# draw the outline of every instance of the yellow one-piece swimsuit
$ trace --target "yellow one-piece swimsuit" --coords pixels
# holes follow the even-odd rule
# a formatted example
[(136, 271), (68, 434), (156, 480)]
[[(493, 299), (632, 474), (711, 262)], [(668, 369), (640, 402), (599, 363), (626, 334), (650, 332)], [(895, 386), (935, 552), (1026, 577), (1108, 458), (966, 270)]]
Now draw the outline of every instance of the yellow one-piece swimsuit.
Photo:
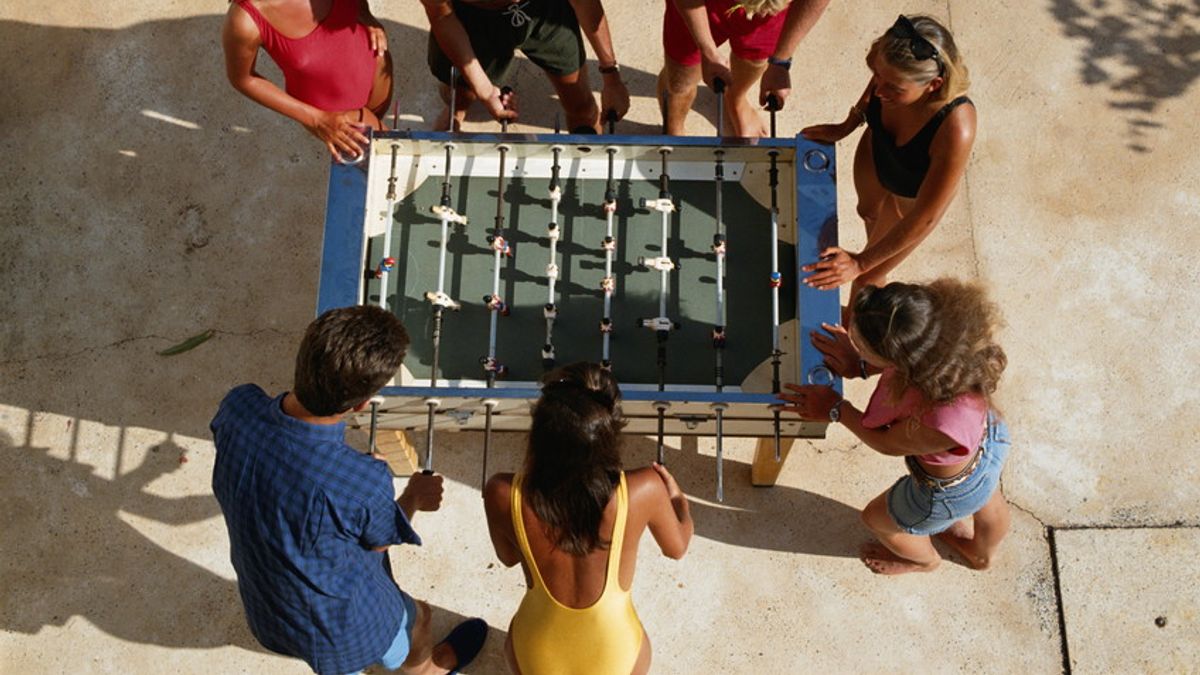
[(619, 575), (622, 547), (628, 512), (628, 492), (625, 475), (621, 472), (617, 495), (617, 512), (608, 556), (605, 586), (599, 599), (589, 607), (576, 609), (561, 604), (550, 595), (532, 555), (522, 516), (521, 476), (515, 477), (512, 490), (511, 513), (519, 546), (530, 571), (533, 585), (526, 593), (512, 621), (511, 639), (518, 666), (523, 675), (588, 675), (597, 673), (620, 675), (631, 672), (637, 661), (643, 636), (643, 629), (633, 605), (631, 592), (620, 588)]

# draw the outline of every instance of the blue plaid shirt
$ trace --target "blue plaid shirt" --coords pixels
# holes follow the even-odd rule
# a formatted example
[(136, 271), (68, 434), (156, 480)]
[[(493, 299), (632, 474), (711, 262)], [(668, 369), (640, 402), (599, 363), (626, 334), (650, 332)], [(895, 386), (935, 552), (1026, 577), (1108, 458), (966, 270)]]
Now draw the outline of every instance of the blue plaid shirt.
[(382, 554), (370, 548), (402, 543), (421, 544), (404, 513), (396, 504), (390, 471), (385, 463), (358, 452), (344, 443), (345, 424), (313, 425), (286, 415), (281, 408), (283, 395), (271, 399), (256, 385), (241, 385), (227, 394), (211, 424), (217, 452), (212, 487), (223, 511), (231, 543), (231, 556), (250, 629), (267, 649), (303, 659), (318, 673), (351, 673), (378, 662), (392, 644), (404, 617), (403, 599)]

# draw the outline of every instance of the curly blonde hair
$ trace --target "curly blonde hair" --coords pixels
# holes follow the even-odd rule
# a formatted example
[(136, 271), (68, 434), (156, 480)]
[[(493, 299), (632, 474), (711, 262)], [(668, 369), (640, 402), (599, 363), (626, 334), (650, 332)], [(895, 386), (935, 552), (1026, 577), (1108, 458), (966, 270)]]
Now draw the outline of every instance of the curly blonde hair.
[(1002, 321), (997, 306), (987, 298), (985, 290), (980, 284), (942, 277), (926, 285), (893, 282), (883, 287), (866, 286), (858, 293), (854, 301), (854, 327), (870, 349), (894, 365), (898, 379), (892, 395), (898, 399), (909, 386), (918, 390), (930, 405), (945, 404), (964, 394), (977, 394), (992, 406), (992, 397), (1007, 363), (1005, 352), (994, 340)]

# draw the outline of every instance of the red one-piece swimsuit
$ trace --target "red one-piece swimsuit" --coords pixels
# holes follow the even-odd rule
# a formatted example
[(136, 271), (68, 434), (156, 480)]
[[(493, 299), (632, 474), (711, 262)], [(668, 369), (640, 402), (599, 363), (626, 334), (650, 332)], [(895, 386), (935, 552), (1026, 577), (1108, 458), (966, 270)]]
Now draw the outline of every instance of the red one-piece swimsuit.
[(249, 14), (259, 29), (263, 48), (279, 67), (284, 75), (286, 92), (297, 99), (325, 111), (355, 110), (367, 104), (374, 81), (376, 58), (370, 46), (367, 28), (358, 21), (359, 0), (334, 0), (326, 17), (308, 34), (299, 38), (291, 38), (280, 34), (248, 0), (237, 0), (237, 4)]

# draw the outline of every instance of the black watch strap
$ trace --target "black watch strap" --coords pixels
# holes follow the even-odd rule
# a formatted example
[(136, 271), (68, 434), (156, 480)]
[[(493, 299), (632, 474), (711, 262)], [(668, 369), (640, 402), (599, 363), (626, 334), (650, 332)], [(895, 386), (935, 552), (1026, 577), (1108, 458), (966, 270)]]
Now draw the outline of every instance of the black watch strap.
[(778, 59), (773, 56), (768, 56), (768, 64), (780, 67), (786, 70), (790, 70), (792, 63), (792, 58)]

